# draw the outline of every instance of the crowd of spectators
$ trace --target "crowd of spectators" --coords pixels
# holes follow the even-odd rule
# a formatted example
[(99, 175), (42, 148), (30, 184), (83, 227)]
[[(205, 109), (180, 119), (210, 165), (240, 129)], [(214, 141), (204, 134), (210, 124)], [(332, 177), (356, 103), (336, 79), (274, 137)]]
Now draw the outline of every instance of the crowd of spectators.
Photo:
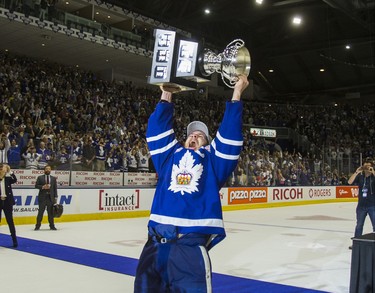
[[(32, 59), (3, 52), (0, 56), (0, 162), (8, 162), (12, 168), (43, 169), (46, 164), (53, 165), (55, 169), (68, 170), (140, 172), (154, 172), (145, 140), (145, 133), (148, 118), (160, 96), (159, 88), (146, 85), (137, 87), (131, 82), (110, 82), (102, 80), (94, 73), (67, 66)], [(293, 144), (281, 147), (277, 142), (253, 137), (249, 127), (244, 127), (244, 147), (238, 166), (226, 184), (233, 186), (331, 185), (345, 184), (349, 170), (345, 174), (337, 162), (351, 158), (354, 164), (359, 164), (359, 155), (373, 157), (375, 130), (370, 118), (374, 116), (374, 103), (360, 106), (346, 104), (335, 106), (320, 106), (289, 104), (274, 104), (245, 101), (244, 123), (250, 125), (273, 127), (290, 127), (305, 137), (310, 143), (310, 150), (302, 152)], [(185, 138), (185, 127), (191, 120), (200, 120), (206, 122), (213, 135), (217, 129), (227, 97), (211, 96), (207, 99), (196, 92), (189, 92), (175, 97), (176, 110), (175, 115), (177, 137)], [(205, 112), (198, 109), (210, 109)], [(323, 152), (321, 145), (326, 145)]]
[(59, 0), (4, 0), (4, 7), (12, 11), (16, 11), (24, 13), (27, 18), (31, 15), (37, 17), (41, 20), (47, 19), (51, 20), (55, 17), (56, 11), (55, 6)]

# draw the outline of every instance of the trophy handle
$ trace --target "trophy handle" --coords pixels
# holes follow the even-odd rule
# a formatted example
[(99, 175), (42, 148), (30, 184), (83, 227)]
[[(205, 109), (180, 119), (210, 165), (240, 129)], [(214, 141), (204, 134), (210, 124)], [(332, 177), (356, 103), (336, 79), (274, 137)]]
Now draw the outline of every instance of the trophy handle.
[(241, 39), (236, 39), (234, 40), (228, 44), (225, 50), (225, 51), (229, 49), (227, 48), (231, 49), (233, 48), (237, 49), (237, 50), (245, 45), (245, 42)]

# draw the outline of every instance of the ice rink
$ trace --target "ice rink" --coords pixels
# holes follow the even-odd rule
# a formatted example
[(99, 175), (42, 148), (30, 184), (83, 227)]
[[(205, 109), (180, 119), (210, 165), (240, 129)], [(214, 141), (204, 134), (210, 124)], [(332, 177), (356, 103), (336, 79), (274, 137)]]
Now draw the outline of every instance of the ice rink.
[[(270, 292), (319, 292), (347, 293), (349, 289), (351, 252), (348, 248), (354, 231), (356, 203), (350, 202), (333, 203), (233, 211), (224, 212), (224, 216), (227, 238), (210, 251), (213, 275), (214, 292), (253, 292), (257, 293)], [(16, 226), (20, 246), (16, 249), (11, 248), (11, 239), (4, 217), (0, 229), (0, 274), (1, 292), (20, 293), (80, 292), (85, 293), (125, 293), (132, 292), (136, 263), (147, 237), (147, 218), (129, 218), (125, 219), (56, 223), (58, 231), (49, 230), (48, 224), (43, 224), (40, 231), (34, 231), (34, 225), (20, 225)], [(366, 219), (364, 233), (372, 232), (370, 221)]]

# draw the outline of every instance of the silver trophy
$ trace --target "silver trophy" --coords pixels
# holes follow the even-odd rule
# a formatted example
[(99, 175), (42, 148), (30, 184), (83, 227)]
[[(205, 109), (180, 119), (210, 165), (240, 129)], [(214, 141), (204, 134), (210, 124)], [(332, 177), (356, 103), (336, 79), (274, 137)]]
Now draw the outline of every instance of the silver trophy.
[(251, 61), (250, 54), (248, 50), (244, 45), (244, 41), (240, 39), (236, 39), (229, 43), (221, 54), (216, 54), (212, 51), (206, 48), (203, 53), (199, 56), (198, 61), (200, 69), (202, 75), (208, 76), (216, 72), (220, 73), (224, 84), (231, 88), (234, 88), (234, 86), (238, 80), (238, 76), (242, 74), (248, 76), (250, 71)]

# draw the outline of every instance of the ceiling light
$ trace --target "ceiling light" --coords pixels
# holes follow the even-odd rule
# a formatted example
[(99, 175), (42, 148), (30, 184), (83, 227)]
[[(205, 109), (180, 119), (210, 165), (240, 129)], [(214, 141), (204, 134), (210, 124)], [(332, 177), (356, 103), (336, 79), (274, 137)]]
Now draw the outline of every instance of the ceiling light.
[(318, 71), (323, 72), (326, 70), (323, 68), (322, 68)]
[(206, 8), (204, 11), (205, 14), (210, 14), (211, 13), (210, 9)]
[(109, 19), (112, 17), (109, 15), (106, 17)]
[(68, 5), (70, 4), (69, 1), (66, 1), (65, 4)]
[(300, 16), (296, 16), (294, 17), (293, 18), (292, 24), (293, 23), (295, 25), (300, 25), (302, 21), (302, 18)]
[(269, 72), (272, 73), (275, 71), (273, 69), (269, 69)]
[(44, 48), (45, 44), (44, 43), (41, 44)]
[(258, 3), (260, 6), (263, 2), (263, 0), (257, 0), (255, 1), (257, 5)]
[(351, 47), (349, 44), (345, 46), (346, 49), (350, 49)]
[(99, 12), (97, 10), (96, 15), (99, 15)]

